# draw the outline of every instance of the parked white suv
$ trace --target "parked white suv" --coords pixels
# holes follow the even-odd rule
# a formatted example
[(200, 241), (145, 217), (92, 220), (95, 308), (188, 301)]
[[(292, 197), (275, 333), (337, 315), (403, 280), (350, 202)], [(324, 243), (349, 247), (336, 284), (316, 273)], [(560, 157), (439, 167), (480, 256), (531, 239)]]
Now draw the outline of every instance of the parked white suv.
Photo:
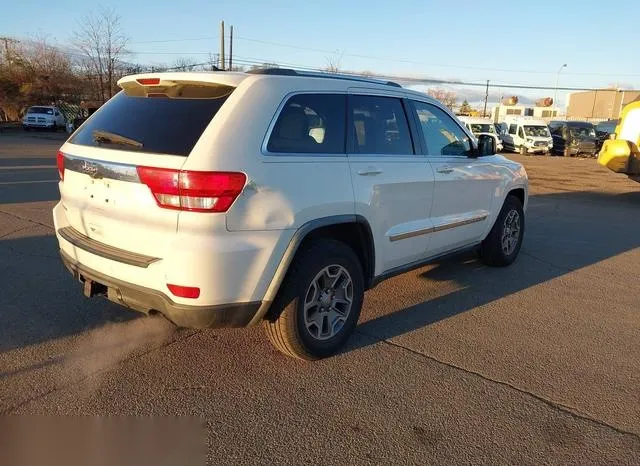
[(104, 295), (114, 302), (144, 313), (159, 312), (178, 325), (193, 327), (243, 327), (263, 321), (271, 342), (283, 353), (306, 360), (334, 354), (357, 325), (365, 291), (384, 279), (422, 265), (433, 258), (478, 246), (482, 260), (491, 265), (509, 265), (517, 256), (523, 239), (528, 184), (524, 167), (494, 153), (494, 139), (483, 135), (476, 140), (439, 101), (389, 82), (278, 69), (253, 73), (162, 73), (125, 77), (118, 82), (123, 90), (86, 121), (62, 147), (58, 155), (61, 199), (53, 212), (63, 263), (83, 284), (86, 296)]
[(56, 106), (33, 106), (28, 108), (26, 113), (22, 121), (23, 128), (27, 131), (36, 128), (41, 128), (50, 129), (55, 131), (59, 128), (65, 128), (65, 118), (61, 111)]

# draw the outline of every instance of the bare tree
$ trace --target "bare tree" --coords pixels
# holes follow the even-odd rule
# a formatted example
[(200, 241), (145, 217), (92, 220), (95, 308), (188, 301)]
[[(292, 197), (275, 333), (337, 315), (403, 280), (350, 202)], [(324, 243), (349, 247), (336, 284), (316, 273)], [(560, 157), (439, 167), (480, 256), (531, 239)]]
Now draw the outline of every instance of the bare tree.
[(11, 50), (11, 59), (0, 64), (0, 111), (6, 120), (16, 120), (27, 106), (35, 104), (49, 104), (64, 101), (69, 102), (78, 101), (82, 92), (82, 82), (77, 75), (69, 57), (65, 52), (49, 44), (45, 36), (33, 39), (23, 40), (13, 46)]
[(177, 71), (193, 71), (197, 64), (193, 58), (189, 57), (178, 57), (175, 61), (173, 65), (170, 69)]
[(457, 96), (455, 92), (450, 91), (440, 88), (430, 88), (427, 90), (427, 94), (443, 103), (446, 106), (453, 110), (453, 108), (456, 104), (457, 100)]
[(326, 64), (325, 71), (331, 73), (339, 73), (341, 68), (342, 60), (343, 53), (328, 57), (326, 57)]
[(97, 83), (100, 100), (105, 101), (114, 94), (114, 86), (122, 66), (121, 59), (127, 53), (126, 48), (128, 37), (123, 33), (120, 23), (120, 18), (114, 9), (101, 8), (95, 13), (91, 13), (84, 17), (79, 24), (79, 28), (74, 34), (73, 45), (83, 57), (82, 62), (88, 73), (94, 77)]

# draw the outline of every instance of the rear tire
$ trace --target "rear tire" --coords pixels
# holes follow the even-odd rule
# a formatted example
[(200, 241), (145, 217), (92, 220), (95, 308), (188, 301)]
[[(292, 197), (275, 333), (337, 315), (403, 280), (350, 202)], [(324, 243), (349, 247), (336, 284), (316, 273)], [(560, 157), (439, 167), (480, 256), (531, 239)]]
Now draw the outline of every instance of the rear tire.
[(525, 220), (523, 208), (519, 199), (512, 195), (508, 195), (498, 216), (490, 232), (481, 244), (479, 254), (481, 261), (487, 265), (499, 267), (510, 265), (517, 257), (522, 244), (525, 227)]
[(362, 267), (354, 251), (342, 242), (327, 239), (315, 241), (298, 254), (290, 268), (280, 291), (270, 310), (264, 325), (266, 333), (273, 346), (285, 355), (304, 360), (315, 360), (333, 355), (342, 347), (357, 324), (364, 297), (364, 281)]

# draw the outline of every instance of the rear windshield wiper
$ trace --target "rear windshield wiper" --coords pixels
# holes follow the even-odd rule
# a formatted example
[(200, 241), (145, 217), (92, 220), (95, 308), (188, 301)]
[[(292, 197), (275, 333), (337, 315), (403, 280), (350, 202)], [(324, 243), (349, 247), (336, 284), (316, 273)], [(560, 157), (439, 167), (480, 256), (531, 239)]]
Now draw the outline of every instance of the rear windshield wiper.
[(92, 133), (94, 141), (98, 143), (117, 144), (124, 145), (137, 148), (139, 149), (143, 147), (142, 143), (133, 139), (128, 138), (117, 134), (102, 130), (94, 130)]

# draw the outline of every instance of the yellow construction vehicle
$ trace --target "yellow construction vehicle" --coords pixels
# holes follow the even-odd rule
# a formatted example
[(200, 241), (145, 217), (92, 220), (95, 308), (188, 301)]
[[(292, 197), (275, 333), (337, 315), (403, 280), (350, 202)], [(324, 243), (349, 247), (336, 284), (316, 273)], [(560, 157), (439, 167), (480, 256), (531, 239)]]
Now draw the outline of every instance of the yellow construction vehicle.
[(617, 173), (623, 173), (628, 175), (630, 179), (640, 182), (640, 101), (635, 101), (625, 106), (621, 114), (619, 122), (615, 129), (615, 133), (609, 139), (605, 141), (598, 155), (598, 163)]

